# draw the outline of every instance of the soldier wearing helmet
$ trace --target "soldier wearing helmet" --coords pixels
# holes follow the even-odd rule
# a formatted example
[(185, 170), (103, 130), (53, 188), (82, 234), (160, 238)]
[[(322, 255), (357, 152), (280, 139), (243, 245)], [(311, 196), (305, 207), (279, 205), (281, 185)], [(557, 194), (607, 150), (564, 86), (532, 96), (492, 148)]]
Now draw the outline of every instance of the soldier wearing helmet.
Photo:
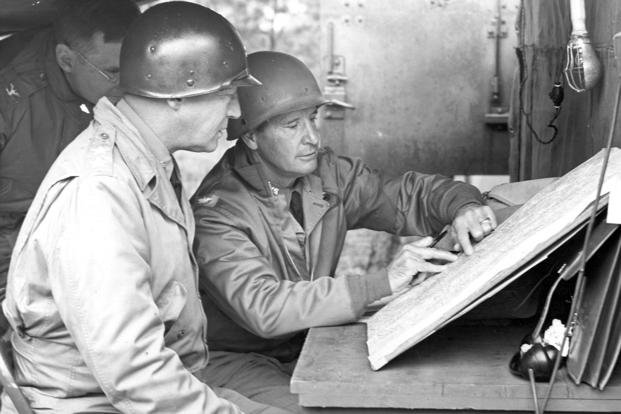
[[(131, 25), (120, 51), (120, 84), (125, 93), (116, 106), (104, 97), (94, 107), (94, 120), (60, 155), (39, 188), (21, 230), (9, 272), (7, 297), (2, 307), (14, 331), (11, 341), (14, 352), (16, 381), (35, 412), (214, 413), (283, 412), (249, 400), (230, 390), (213, 390), (199, 379), (199, 371), (207, 365), (206, 322), (198, 289), (198, 268), (191, 249), (194, 233), (194, 223), (190, 206), (179, 180), (179, 172), (171, 154), (174, 150), (211, 151), (225, 135), (227, 119), (240, 116), (236, 88), (260, 84), (248, 73), (245, 49), (236, 31), (226, 19), (207, 8), (188, 2), (167, 2), (150, 8)], [(2, 396), (2, 413), (16, 412), (6, 393)]]
[(242, 117), (229, 121), (228, 136), (239, 140), (206, 177), (191, 200), (197, 225), (195, 252), (200, 266), (200, 282), (206, 297), (204, 304), (210, 322), (208, 335), (212, 361), (206, 370), (215, 383), (239, 376), (238, 392), (247, 395), (271, 387), (274, 399), (267, 403), (289, 408), (297, 403), (288, 390), (291, 369), (299, 353), (305, 330), (311, 327), (348, 323), (357, 320), (370, 303), (404, 290), (417, 272), (440, 272), (445, 266), (431, 263), (431, 258), (446, 264), (457, 257), (450, 252), (430, 247), (431, 236), (404, 246), (389, 265), (379, 272), (358, 276), (333, 277), (348, 228), (366, 228), (404, 235), (430, 236), (437, 233), (446, 225), (450, 226), (454, 239), (469, 255), (472, 251), (470, 237), (480, 240), (496, 226), (494, 213), (483, 204), (482, 196), (474, 187), (439, 176), (409, 172), (397, 178), (388, 178), (366, 166), (362, 161), (335, 155), (329, 148), (322, 148), (316, 121), (318, 109), (325, 101), (312, 74), (305, 65), (293, 56), (276, 52), (257, 52), (248, 56), (249, 69), (263, 85), (238, 91)]

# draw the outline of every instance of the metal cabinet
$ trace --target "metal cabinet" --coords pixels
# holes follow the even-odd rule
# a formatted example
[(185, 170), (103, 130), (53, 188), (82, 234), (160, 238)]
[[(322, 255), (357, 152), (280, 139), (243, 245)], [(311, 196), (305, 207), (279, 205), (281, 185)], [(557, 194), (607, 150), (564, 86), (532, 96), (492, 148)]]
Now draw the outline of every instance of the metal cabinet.
[(324, 108), (321, 126), (325, 144), (334, 148), (337, 152), (360, 157), (372, 166), (395, 175), (411, 169), (448, 175), (465, 174), (504, 174), (508, 173), (509, 131), (498, 127), (507, 119), (511, 86), (516, 63), (514, 48), (517, 42), (514, 27), (520, 1), (511, 0), (321, 0), (320, 6), (322, 71), (320, 80), (326, 94), (334, 103)]

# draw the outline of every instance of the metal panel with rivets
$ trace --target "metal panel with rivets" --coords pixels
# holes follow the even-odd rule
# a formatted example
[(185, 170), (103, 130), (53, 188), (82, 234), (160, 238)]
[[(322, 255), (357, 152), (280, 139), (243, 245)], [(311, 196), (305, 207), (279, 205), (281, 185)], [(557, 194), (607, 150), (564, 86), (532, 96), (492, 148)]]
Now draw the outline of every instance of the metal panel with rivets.
[(509, 135), (506, 128), (514, 70), (516, 37), (514, 26), (519, 4), (516, 0), (321, 0), (321, 28), (322, 72), (320, 81), (326, 95), (334, 101), (324, 109), (321, 126), (325, 145), (331, 146), (339, 153), (360, 157), (373, 167), (382, 169), (391, 174), (398, 174), (411, 169), (448, 175), (465, 174), (504, 174), (508, 173)]

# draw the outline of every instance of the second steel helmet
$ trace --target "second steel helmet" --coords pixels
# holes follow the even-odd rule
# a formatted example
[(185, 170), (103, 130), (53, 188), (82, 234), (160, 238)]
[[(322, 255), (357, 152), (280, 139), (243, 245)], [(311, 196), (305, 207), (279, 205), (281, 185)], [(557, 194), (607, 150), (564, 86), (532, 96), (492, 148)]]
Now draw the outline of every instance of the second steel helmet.
[(285, 53), (269, 51), (261, 51), (248, 55), (249, 70), (263, 85), (252, 88), (245, 88), (238, 90), (238, 97), (242, 116), (238, 119), (230, 119), (228, 125), (228, 139), (235, 139), (252, 130), (271, 118), (275, 116), (302, 109), (322, 105), (326, 102), (312, 73), (305, 64), (298, 59)]
[(193, 3), (178, 1), (173, 1), (155, 5), (147, 10), (132, 24), (122, 43), (120, 61), (120, 86), (126, 93), (153, 98), (181, 98), (206, 94), (231, 86), (248, 86), (261, 84), (248, 73), (245, 48), (235, 28), (222, 16), (210, 9)]

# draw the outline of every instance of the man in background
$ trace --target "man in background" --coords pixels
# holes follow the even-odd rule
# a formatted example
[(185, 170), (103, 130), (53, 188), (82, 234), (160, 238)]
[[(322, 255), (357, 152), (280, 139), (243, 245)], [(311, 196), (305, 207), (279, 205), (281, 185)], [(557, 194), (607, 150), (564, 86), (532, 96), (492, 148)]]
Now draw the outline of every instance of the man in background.
[(4, 298), (7, 273), (12, 250), (22, 221), (43, 178), (58, 155), (88, 124), (92, 118), (92, 107), (104, 95), (115, 101), (119, 96), (118, 84), (119, 58), (121, 42), (130, 24), (140, 14), (136, 4), (130, 0), (65, 0), (61, 5), (53, 27), (41, 30), (11, 62), (0, 70), (0, 301)]

